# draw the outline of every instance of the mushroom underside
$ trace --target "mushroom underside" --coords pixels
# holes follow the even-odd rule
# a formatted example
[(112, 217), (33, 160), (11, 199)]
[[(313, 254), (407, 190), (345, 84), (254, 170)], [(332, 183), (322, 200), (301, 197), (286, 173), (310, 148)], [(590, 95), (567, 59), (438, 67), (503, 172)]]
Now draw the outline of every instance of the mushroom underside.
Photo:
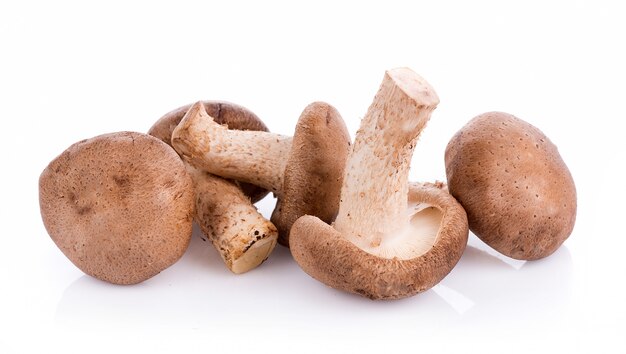
[[(411, 184), (409, 191), (409, 199), (423, 203), (412, 219), (409, 227), (414, 227), (415, 232), (386, 240), (392, 247), (385, 247), (388, 251), (403, 247), (414, 248), (408, 252), (384, 253), (380, 250), (365, 249), (354, 243), (331, 226), (312, 216), (305, 216), (297, 220), (291, 231), (291, 252), (296, 261), (306, 273), (325, 284), (334, 288), (358, 294), (373, 299), (395, 299), (410, 296), (428, 289), (435, 285), (449, 273), (459, 260), (466, 246), (468, 235), (467, 217), (461, 206), (447, 193), (438, 186), (428, 184)], [(424, 223), (416, 229), (415, 223)], [(407, 258), (399, 258), (398, 253)]]
[(392, 259), (409, 260), (427, 253), (434, 245), (440, 229), (443, 213), (439, 207), (420, 202), (413, 201), (409, 201), (409, 208), (407, 212), (406, 224), (397, 229), (395, 232), (374, 236), (374, 241), (370, 241), (357, 235), (347, 238), (363, 251), (382, 258)]

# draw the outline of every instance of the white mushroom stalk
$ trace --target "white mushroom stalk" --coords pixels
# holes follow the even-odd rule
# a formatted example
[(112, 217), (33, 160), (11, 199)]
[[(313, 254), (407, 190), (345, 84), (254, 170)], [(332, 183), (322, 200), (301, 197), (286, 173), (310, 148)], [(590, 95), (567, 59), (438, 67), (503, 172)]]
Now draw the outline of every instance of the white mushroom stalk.
[(329, 223), (335, 219), (339, 205), (340, 193), (350, 141), (346, 126), (337, 110), (329, 104), (322, 102), (313, 102), (304, 109), (299, 118), (292, 137), (265, 132), (228, 130), (226, 126), (218, 124), (207, 112), (202, 105), (195, 105), (190, 109), (172, 134), (172, 142), (174, 147), (185, 160), (200, 169), (222, 177), (256, 185), (273, 192), (278, 201), (270, 219), (279, 231), (279, 244), (289, 247), (289, 234), (293, 224), (302, 215), (314, 215)]
[(420, 183), (408, 183), (409, 162), (419, 135), (439, 101), (435, 92), (426, 81), (408, 68), (387, 70), (380, 88), (362, 123), (349, 154), (342, 186), (338, 216), (332, 226), (316, 217), (308, 215), (302, 216), (293, 224), (290, 237), (291, 253), (297, 263), (307, 274), (331, 287), (375, 299), (397, 299), (413, 295), (431, 288), (447, 275), (459, 260), (467, 243), (468, 230), (465, 212), (452, 196), (444, 190), (442, 184)]
[(228, 268), (235, 274), (240, 274), (255, 268), (266, 260), (276, 245), (278, 232), (275, 226), (261, 215), (251, 203), (249, 199), (235, 183), (196, 169), (187, 164), (187, 169), (194, 182), (196, 206), (196, 212), (195, 221), (217, 250)]
[[(248, 196), (237, 183), (194, 168), (191, 164), (185, 162), (186, 169), (193, 179), (195, 200), (195, 213), (194, 220), (219, 253), (226, 265), (232, 272), (238, 274), (246, 272), (258, 266), (267, 259), (277, 243), (278, 231), (273, 223), (264, 218), (257, 210)], [(148, 133), (169, 144), (172, 140), (172, 132), (181, 120), (200, 111), (206, 113), (205, 104), (200, 101), (189, 107), (184, 115), (178, 110), (168, 113), (153, 125)], [(229, 103), (221, 103), (220, 108), (224, 111), (228, 110), (229, 114), (224, 114), (222, 118), (228, 123), (232, 123), (234, 129), (261, 129), (265, 127), (256, 116), (243, 108)], [(210, 101), (209, 105), (216, 105)]]
[[(354, 144), (349, 156), (342, 188), (340, 205), (338, 215), (334, 223), (334, 228), (356, 245), (370, 253), (383, 257), (411, 258), (417, 255), (414, 250), (405, 255), (393, 246), (404, 243), (409, 239), (415, 239), (416, 230), (412, 222), (413, 215), (423, 210), (425, 206), (421, 205), (412, 212), (409, 208), (409, 191), (408, 176), (411, 157), (419, 135), (439, 102), (439, 98), (432, 87), (422, 78), (408, 68), (398, 68), (386, 72), (383, 82), (357, 132)], [(439, 228), (440, 212), (430, 209), (420, 215), (429, 224), (434, 224), (434, 228), (426, 226), (425, 233), (431, 235), (432, 242), (425, 242), (424, 247), (417, 247), (418, 251), (428, 251)], [(402, 245), (401, 249), (416, 249)]]
[(185, 118), (173, 133), (172, 144), (179, 153), (197, 167), (217, 175), (256, 185), (268, 190), (279, 196), (283, 189), (284, 173), (292, 143), (292, 137), (267, 132), (232, 130), (225, 125), (220, 125), (207, 113), (202, 105), (194, 105), (188, 112)]

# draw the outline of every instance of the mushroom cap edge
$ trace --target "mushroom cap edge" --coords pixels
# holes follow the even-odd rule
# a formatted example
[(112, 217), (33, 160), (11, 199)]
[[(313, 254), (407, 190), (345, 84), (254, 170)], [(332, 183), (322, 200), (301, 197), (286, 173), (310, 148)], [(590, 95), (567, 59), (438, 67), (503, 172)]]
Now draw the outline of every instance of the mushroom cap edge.
[(409, 189), (409, 196), (439, 208), (443, 213), (441, 226), (435, 243), (429, 251), (418, 257), (408, 260), (388, 259), (375, 256), (364, 251), (345, 239), (331, 226), (312, 216), (303, 216), (295, 222), (291, 231), (291, 252), (295, 260), (306, 273), (328, 286), (374, 299), (399, 299), (414, 295), (429, 289), (441, 281), (457, 264), (466, 247), (469, 232), (465, 211), (454, 198), (435, 184), (427, 183), (422, 184), (412, 183)]

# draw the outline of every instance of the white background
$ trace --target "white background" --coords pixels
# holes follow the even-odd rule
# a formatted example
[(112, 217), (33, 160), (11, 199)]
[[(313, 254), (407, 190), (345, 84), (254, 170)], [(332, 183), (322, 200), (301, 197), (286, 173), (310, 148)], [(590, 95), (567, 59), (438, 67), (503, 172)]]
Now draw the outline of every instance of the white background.
[[(626, 235), (624, 231), (624, 136), (626, 64), (626, 14), (619, 1), (578, 1), (554, 2), (395, 2), (338, 4), (327, 0), (308, 3), (174, 2), (170, 4), (117, 2), (17, 1), (0, 3), (0, 101), (2, 172), (0, 176), (0, 353), (38, 351), (55, 352), (227, 352), (389, 352), (402, 349), (409, 352), (626, 352), (624, 289)], [(223, 266), (216, 252), (195, 237), (186, 255), (172, 267), (138, 286), (113, 286), (85, 276), (64, 257), (47, 235), (39, 215), (37, 178), (48, 162), (77, 140), (124, 129), (144, 132), (165, 112), (199, 99), (224, 99), (244, 105), (263, 118), (272, 131), (290, 135), (301, 110), (316, 99), (330, 102), (341, 112), (353, 137), (386, 69), (408, 65), (435, 86), (441, 100), (416, 149), (412, 164), (411, 181), (445, 180), (443, 153), (449, 138), (474, 115), (493, 110), (507, 111), (539, 127), (555, 142), (574, 176), (578, 192), (578, 220), (572, 236), (548, 259), (526, 263), (500, 257), (471, 235), (468, 249), (455, 270), (434, 289), (405, 300), (376, 302), (325, 287), (302, 272), (284, 247), (278, 247), (267, 262), (247, 275), (234, 276)], [(274, 202), (266, 198), (258, 207), (269, 216)]]

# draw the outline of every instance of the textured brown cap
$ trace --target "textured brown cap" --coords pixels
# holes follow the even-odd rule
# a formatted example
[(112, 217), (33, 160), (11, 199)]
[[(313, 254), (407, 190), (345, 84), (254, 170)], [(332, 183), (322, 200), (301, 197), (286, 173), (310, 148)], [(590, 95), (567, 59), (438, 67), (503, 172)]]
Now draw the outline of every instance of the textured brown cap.
[(433, 246), (425, 253), (415, 258), (404, 260), (396, 258), (384, 258), (365, 252), (346, 239), (331, 226), (312, 216), (303, 216), (294, 223), (290, 237), (291, 252), (295, 260), (307, 274), (331, 287), (365, 296), (371, 299), (395, 299), (410, 296), (431, 288), (445, 277), (457, 263), (466, 247), (468, 235), (467, 221), (465, 212), (455, 199), (442, 189), (442, 185), (426, 184), (410, 184), (408, 200), (426, 203), (442, 211), (441, 225)]
[(446, 172), (450, 193), (455, 196), (467, 211), (470, 228), (479, 238), (499, 252), (515, 259), (530, 260), (542, 258), (551, 254), (569, 237), (575, 224), (577, 204), (576, 189), (573, 179), (557, 148), (539, 129), (524, 121), (509, 114), (500, 112), (489, 112), (476, 117), (455, 134), (447, 146), (445, 154)]
[[(240, 130), (263, 131), (270, 131), (259, 117), (245, 107), (232, 103), (224, 101), (212, 101), (208, 100), (202, 102), (207, 113), (214, 118), (215, 122), (222, 125), (226, 124), (229, 129)], [(159, 119), (149, 130), (148, 134), (154, 136), (171, 145), (171, 137), (174, 130), (179, 123), (193, 104), (188, 104), (169, 112)], [(234, 181), (254, 203), (264, 198), (268, 193), (268, 191), (252, 184)]]
[(272, 215), (271, 220), (279, 231), (279, 243), (285, 246), (289, 246), (289, 232), (294, 222), (303, 215), (314, 215), (327, 223), (331, 223), (336, 216), (339, 206), (341, 188), (343, 181), (345, 167), (350, 145), (350, 137), (344, 122), (339, 113), (333, 106), (323, 102), (314, 102), (306, 107), (298, 120), (293, 138), (291, 152), (285, 168), (282, 192)]
[(52, 239), (66, 256), (82, 271), (101, 280), (117, 284), (132, 284), (141, 282), (157, 274), (174, 263), (183, 255), (190, 241), (194, 208), (194, 197), (192, 181), (179, 157), (173, 149), (156, 138), (144, 134), (131, 132), (120, 132), (98, 136), (73, 144), (46, 167), (39, 179), (40, 207), (44, 224)]

